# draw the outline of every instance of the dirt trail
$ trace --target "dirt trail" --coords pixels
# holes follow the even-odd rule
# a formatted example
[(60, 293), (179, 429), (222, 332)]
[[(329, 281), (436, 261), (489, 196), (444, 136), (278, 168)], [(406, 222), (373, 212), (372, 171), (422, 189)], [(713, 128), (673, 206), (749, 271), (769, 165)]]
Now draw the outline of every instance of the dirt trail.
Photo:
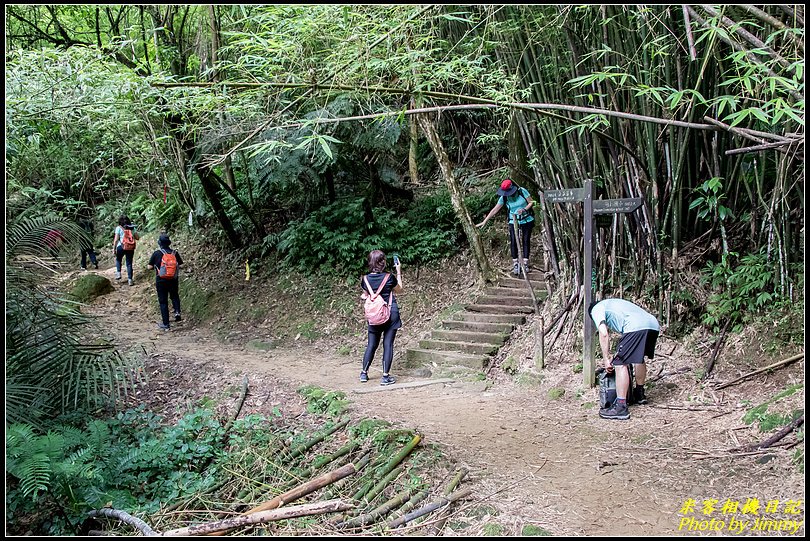
[[(549, 400), (539, 389), (500, 383), (486, 390), (483, 382), (439, 384), (407, 389), (394, 385), (380, 392), (356, 393), (357, 389), (379, 388), (379, 351), (367, 384), (358, 383), (359, 360), (318, 350), (315, 346), (258, 351), (239, 344), (223, 344), (213, 337), (210, 328), (185, 321), (173, 325), (170, 332), (159, 331), (155, 325), (159, 316), (156, 304), (147, 311), (142, 310), (144, 295), (154, 288), (152, 281), (143, 280), (131, 287), (114, 280), (112, 270), (98, 272), (112, 279), (117, 290), (96, 300), (89, 310), (106, 319), (112, 314), (128, 316), (129, 327), (118, 326), (119, 344), (143, 351), (223, 368), (230, 384), (237, 385), (243, 375), (268, 375), (294, 390), (305, 383), (345, 392), (356, 415), (380, 418), (419, 431), (427, 442), (444, 445), (450, 455), (469, 468), (478, 497), (499, 493), (485, 502), (499, 511), (495, 520), (519, 533), (523, 524), (536, 524), (558, 535), (678, 535), (679, 511), (686, 498), (703, 499), (737, 493), (745, 489), (724, 477), (722, 493), (712, 487), (711, 475), (718, 475), (717, 461), (689, 461), (682, 442), (683, 429), (668, 410), (641, 406), (632, 408), (632, 418), (625, 422), (600, 420), (594, 409), (584, 409), (578, 399)], [(698, 426), (714, 412), (680, 412)], [(399, 384), (422, 379), (397, 373)], [(714, 437), (710, 428), (694, 437)], [(251, 386), (251, 395), (262, 391)]]

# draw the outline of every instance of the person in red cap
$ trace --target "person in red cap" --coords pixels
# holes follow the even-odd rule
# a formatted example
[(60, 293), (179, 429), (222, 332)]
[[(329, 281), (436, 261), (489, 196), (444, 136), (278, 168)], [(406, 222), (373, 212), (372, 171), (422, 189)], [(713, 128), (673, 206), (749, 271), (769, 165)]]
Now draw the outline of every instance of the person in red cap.
[(516, 216), (522, 237), (522, 244), (523, 266), (527, 272), (529, 267), (530, 245), (531, 232), (534, 226), (534, 218), (532, 208), (534, 203), (528, 190), (519, 186), (509, 179), (505, 179), (497, 191), (499, 198), (497, 203), (490, 211), (482, 222), (475, 226), (481, 228), (504, 206), (508, 208), (508, 228), (510, 240), (510, 247), (513, 263), (512, 274), (520, 275), (519, 258), (513, 223)]

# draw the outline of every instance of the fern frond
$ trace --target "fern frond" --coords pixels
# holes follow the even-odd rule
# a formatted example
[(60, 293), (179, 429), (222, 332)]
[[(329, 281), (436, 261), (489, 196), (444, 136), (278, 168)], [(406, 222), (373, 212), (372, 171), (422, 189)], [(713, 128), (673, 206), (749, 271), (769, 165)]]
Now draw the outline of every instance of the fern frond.
[(31, 454), (24, 462), (20, 463), (14, 475), (20, 479), (20, 489), (26, 497), (36, 498), (39, 492), (47, 491), (50, 487), (51, 481), (51, 473), (50, 458), (44, 453)]

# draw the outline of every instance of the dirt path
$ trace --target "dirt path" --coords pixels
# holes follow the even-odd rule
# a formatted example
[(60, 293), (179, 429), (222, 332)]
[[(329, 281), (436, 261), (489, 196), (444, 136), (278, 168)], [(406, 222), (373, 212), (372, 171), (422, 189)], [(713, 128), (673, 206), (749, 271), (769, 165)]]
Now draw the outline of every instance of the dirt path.
[[(626, 422), (601, 420), (594, 409), (584, 409), (581, 401), (568, 396), (552, 401), (539, 389), (500, 383), (487, 389), (483, 382), (439, 384), (407, 389), (397, 385), (425, 379), (398, 374), (398, 384), (379, 392), (357, 393), (358, 389), (379, 388), (379, 357), (372, 366), (370, 383), (358, 383), (359, 360), (320, 350), (315, 346), (259, 351), (240, 344), (223, 344), (214, 338), (209, 328), (188, 322), (173, 324), (171, 333), (157, 330), (157, 303), (145, 314), (140, 305), (154, 285), (144, 280), (132, 287), (114, 282), (116, 291), (97, 300), (90, 310), (107, 319), (111, 313), (126, 317), (132, 325), (118, 331), (119, 344), (152, 354), (173, 356), (179, 359), (223, 369), (229, 384), (237, 385), (243, 375), (271, 377), (293, 390), (304, 384), (314, 384), (330, 390), (344, 390), (356, 415), (380, 418), (419, 431), (426, 442), (441, 444), (453, 458), (469, 467), (477, 496), (497, 495), (485, 501), (499, 511), (495, 520), (518, 534), (524, 524), (536, 524), (557, 535), (677, 535), (681, 507), (686, 499), (753, 497), (749, 479), (744, 479), (733, 459), (693, 461), (682, 424), (692, 427), (687, 440), (706, 446), (718, 439), (710, 420), (718, 410), (681, 411), (680, 423), (671, 410), (640, 406), (632, 408), (632, 418)], [(745, 475), (768, 477), (769, 473), (751, 460), (745, 463)], [(777, 496), (767, 486), (761, 498)], [(102, 271), (103, 275), (112, 279), (112, 271)], [(250, 394), (262, 394), (253, 385)]]

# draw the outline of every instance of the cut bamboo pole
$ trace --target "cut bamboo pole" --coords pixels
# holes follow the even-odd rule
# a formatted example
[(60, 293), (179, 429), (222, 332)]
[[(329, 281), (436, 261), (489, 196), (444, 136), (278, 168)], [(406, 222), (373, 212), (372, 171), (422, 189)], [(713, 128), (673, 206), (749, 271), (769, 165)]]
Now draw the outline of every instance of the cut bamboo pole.
[(409, 489), (401, 492), (372, 511), (338, 524), (337, 527), (342, 528), (354, 528), (368, 525), (372, 523), (377, 519), (394, 509), (403, 505), (410, 500), (413, 495), (414, 489)]
[(295, 449), (291, 453), (291, 458), (295, 458), (304, 453), (322, 441), (327, 437), (341, 429), (346, 427), (351, 419), (348, 418), (327, 430), (322, 432)]
[(446, 496), (444, 496), (417, 510), (407, 514), (391, 522), (389, 526), (391, 528), (395, 528), (415, 519), (421, 517), (462, 498), (469, 496), (472, 492), (472, 487), (468, 487)]
[[(244, 513), (244, 515), (249, 515), (278, 508), (285, 504), (296, 500), (326, 486), (355, 473), (356, 471), (354, 464), (347, 464), (347, 465), (309, 481), (262, 504)], [(219, 531), (209, 534), (214, 536), (221, 535), (225, 532)]]
[(184, 536), (214, 534), (236, 528), (292, 518), (336, 512), (351, 509), (353, 505), (337, 499), (264, 511), (245, 516), (237, 517), (220, 521), (191, 526), (168, 531), (161, 534), (163, 536)]
[(767, 371), (773, 369), (782, 367), (804, 358), (804, 352), (765, 367), (745, 374), (736, 379), (726, 383), (724, 383), (714, 388), (718, 389), (725, 388), (750, 377)]
[(429, 493), (429, 489), (424, 489), (411, 497), (402, 507), (399, 511), (397, 518), (394, 519), (388, 522), (387, 527), (389, 529), (393, 527), (392, 524), (397, 520), (402, 517), (406, 515), (416, 507), (420, 503), (425, 499), (426, 499)]

